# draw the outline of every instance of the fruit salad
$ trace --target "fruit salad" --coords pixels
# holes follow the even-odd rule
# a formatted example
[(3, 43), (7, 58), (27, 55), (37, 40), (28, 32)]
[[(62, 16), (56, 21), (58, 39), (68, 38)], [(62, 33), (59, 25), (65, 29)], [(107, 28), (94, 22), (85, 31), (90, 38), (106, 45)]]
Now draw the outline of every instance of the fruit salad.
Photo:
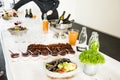
[(74, 71), (77, 67), (77, 65), (69, 59), (67, 58), (63, 58), (59, 59), (52, 61), (48, 63), (47, 62), (45, 66), (47, 67), (45, 68), (52, 72), (63, 73)]

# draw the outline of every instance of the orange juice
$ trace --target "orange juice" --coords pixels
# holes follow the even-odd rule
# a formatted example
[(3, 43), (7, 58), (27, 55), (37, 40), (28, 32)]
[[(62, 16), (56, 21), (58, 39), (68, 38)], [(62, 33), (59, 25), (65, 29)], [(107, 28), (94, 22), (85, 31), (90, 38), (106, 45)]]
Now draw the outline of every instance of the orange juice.
[(76, 29), (76, 32), (73, 28), (71, 31), (70, 30), (68, 36), (69, 40), (69, 44), (73, 46), (75, 45), (78, 37), (78, 31)]
[(43, 20), (43, 32), (47, 33), (48, 31), (48, 26), (49, 22), (47, 20)]

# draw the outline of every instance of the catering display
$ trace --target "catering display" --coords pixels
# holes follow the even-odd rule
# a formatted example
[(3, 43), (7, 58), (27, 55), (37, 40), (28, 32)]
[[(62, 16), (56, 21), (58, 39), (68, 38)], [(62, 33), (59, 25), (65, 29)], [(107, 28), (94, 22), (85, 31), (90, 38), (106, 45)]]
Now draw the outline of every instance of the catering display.
[[(24, 21), (16, 21), (19, 19), (16, 19), (10, 18), (14, 20), (2, 20), (0, 21), (4, 22), (2, 26), (5, 26), (2, 29), (4, 28), (6, 30), (1, 30), (1, 42), (5, 59), (7, 65), (6, 70), (7, 76), (9, 80), (79, 80), (77, 79), (84, 80), (100, 80), (100, 79), (104, 80), (108, 80), (112, 79), (115, 80), (119, 80), (116, 71), (117, 73), (116, 69), (119, 69), (116, 61), (105, 55), (106, 61), (105, 66), (104, 64), (102, 68), (105, 70), (99, 70), (99, 71), (95, 77), (94, 79), (94, 76), (89, 76), (83, 73), (83, 66), (82, 61), (87, 61), (88, 63), (88, 59), (93, 60), (94, 62), (98, 60), (99, 59), (94, 60), (96, 56), (93, 58), (89, 57), (90, 53), (89, 55), (84, 52), (80, 51), (79, 53), (76, 49), (77, 41), (74, 46), (73, 46), (69, 44), (69, 38), (70, 36), (65, 33), (69, 31), (67, 30), (72, 27), (72, 22), (65, 24), (62, 23), (58, 24), (58, 20), (53, 20), (49, 21), (50, 23), (49, 29), (47, 34), (42, 33), (42, 24), (40, 24), (39, 19), (37, 23), (36, 22), (37, 20), (33, 22), (34, 21), (30, 18), (23, 18), (26, 20), (20, 19)], [(92, 43), (94, 43), (93, 40), (91, 44), (90, 42), (91, 48), (96, 49), (97, 45), (94, 46)], [(116, 66), (111, 67), (113, 66), (110, 65), (115, 64)], [(87, 47), (83, 50), (87, 51)], [(91, 52), (92, 56), (93, 56), (94, 52)], [(111, 75), (110, 71), (114, 73)], [(14, 42), (17, 40), (19, 43)], [(86, 57), (87, 56), (86, 60), (84, 59), (82, 59)], [(5, 22), (8, 25), (4, 25)], [(25, 42), (23, 44), (23, 41), (27, 41)], [(82, 53), (84, 53), (82, 58)], [(97, 53), (96, 55), (99, 57)]]

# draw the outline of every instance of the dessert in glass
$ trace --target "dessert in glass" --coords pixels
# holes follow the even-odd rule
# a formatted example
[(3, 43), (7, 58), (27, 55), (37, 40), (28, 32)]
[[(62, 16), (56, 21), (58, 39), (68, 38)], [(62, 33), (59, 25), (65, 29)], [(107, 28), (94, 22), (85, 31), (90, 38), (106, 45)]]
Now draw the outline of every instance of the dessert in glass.
[(16, 51), (11, 50), (13, 51), (9, 50), (10, 54), (10, 57), (13, 62), (17, 61), (19, 59), (20, 55), (20, 53)]

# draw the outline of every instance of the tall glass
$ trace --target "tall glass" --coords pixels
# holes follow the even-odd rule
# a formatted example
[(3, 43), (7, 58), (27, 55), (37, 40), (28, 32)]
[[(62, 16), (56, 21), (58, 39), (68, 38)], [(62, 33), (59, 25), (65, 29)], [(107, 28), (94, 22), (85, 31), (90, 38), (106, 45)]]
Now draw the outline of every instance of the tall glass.
[(69, 30), (68, 34), (69, 44), (73, 46), (75, 45), (78, 37), (79, 30), (75, 29), (70, 29), (72, 30)]

